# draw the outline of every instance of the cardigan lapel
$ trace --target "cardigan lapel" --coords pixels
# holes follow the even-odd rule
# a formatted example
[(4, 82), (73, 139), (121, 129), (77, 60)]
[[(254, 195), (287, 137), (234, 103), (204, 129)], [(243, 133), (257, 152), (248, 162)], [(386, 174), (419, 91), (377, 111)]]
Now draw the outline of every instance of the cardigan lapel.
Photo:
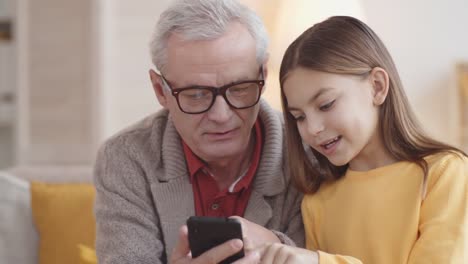
[(263, 195), (254, 189), (251, 194), (249, 202), (244, 214), (244, 218), (248, 220), (258, 224), (262, 226), (266, 226), (266, 225), (272, 216), (272, 209), (270, 205), (265, 200)]
[(284, 147), (283, 128), (281, 122), (281, 118), (278, 118), (278, 114), (261, 99), (259, 115), (264, 127), (264, 140), (262, 153), (259, 167), (257, 170), (253, 184), (253, 188), (248, 206), (244, 214), (245, 218), (258, 224), (266, 227), (273, 214), (272, 206), (266, 201), (265, 197), (273, 197), (286, 190), (286, 184), (284, 174), (284, 166), (283, 151)]
[(164, 133), (162, 145), (162, 163), (163, 173), (158, 173), (158, 182), (151, 187), (155, 204), (159, 215), (166, 251), (168, 258), (178, 239), (179, 228), (186, 223), (187, 218), (195, 214), (194, 203), (192, 187), (189, 180), (187, 167), (180, 137), (177, 132), (169, 116), (168, 121)]
[(187, 177), (179, 177), (168, 182), (155, 184), (151, 187), (154, 199), (160, 220), (161, 228), (163, 232), (163, 238), (165, 242), (167, 256), (169, 257), (173, 248), (174, 248), (178, 238), (179, 229), (182, 225), (186, 224), (186, 220), (191, 216), (195, 214), (192, 187)]

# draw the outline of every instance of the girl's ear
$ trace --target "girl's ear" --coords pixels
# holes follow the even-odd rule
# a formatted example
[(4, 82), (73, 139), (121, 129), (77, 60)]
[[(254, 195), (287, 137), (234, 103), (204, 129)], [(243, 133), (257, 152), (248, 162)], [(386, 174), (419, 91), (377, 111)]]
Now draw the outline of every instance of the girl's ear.
[(153, 70), (151, 69), (149, 72), (150, 78), (152, 85), (153, 89), (158, 100), (161, 106), (162, 106), (165, 108), (166, 108), (167, 102), (167, 98), (165, 93), (164, 95), (164, 90), (162, 81), (162, 77)]
[(378, 106), (383, 104), (387, 96), (389, 88), (389, 78), (387, 73), (384, 69), (379, 67), (376, 67), (372, 69), (372, 70), (369, 77), (372, 85), (373, 91), (372, 89), (373, 101), (374, 105)]

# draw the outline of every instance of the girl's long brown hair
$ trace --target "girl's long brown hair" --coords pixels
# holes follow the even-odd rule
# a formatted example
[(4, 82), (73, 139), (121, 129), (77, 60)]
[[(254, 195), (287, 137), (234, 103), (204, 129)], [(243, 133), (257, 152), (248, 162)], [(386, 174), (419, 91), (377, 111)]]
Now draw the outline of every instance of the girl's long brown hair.
[(288, 48), (283, 58), (280, 70), (280, 77), (282, 104), (286, 127), (286, 132), (290, 173), (293, 181), (300, 190), (307, 193), (313, 193), (317, 191), (323, 182), (336, 180), (342, 177), (347, 169), (347, 165), (339, 167), (329, 162), (327, 158), (311, 148), (318, 164), (313, 164), (305, 150), (293, 116), (287, 111), (288, 103), (284, 93), (283, 86), (289, 72), (299, 67), (329, 73), (355, 75), (362, 75), (377, 67), (383, 68), (389, 76), (389, 89), (387, 97), (379, 111), (379, 128), (385, 147), (396, 160), (415, 162), (421, 167), (426, 178), (429, 166), (423, 157), (440, 152), (449, 151), (466, 155), (461, 150), (430, 138), (423, 131), (419, 125), (411, 109), (395, 65), (388, 51), (382, 42), (372, 29), (356, 18), (343, 16), (335, 16), (313, 26), (300, 35)]

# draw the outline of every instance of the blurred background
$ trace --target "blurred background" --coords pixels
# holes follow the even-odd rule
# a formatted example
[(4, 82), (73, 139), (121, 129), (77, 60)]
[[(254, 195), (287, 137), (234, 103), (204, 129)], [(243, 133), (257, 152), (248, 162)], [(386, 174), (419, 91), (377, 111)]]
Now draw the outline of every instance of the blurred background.
[[(0, 169), (16, 167), (65, 166), (92, 166), (98, 146), (111, 135), (151, 113), (160, 109), (149, 82), (148, 71), (152, 67), (148, 49), (149, 38), (159, 15), (172, 1), (167, 0), (0, 0)], [(352, 15), (367, 22), (384, 41), (394, 58), (410, 100), (421, 123), (429, 134), (440, 140), (468, 150), (466, 126), (462, 121), (468, 107), (463, 108), (456, 69), (457, 64), (468, 61), (468, 2), (464, 0), (411, 0), (320, 0), (241, 0), (246, 4), (255, 9), (264, 20), (271, 38), (269, 72), (265, 97), (275, 108), (280, 109), (278, 78), (278, 68), (284, 51), (288, 44), (308, 27), (332, 15)]]

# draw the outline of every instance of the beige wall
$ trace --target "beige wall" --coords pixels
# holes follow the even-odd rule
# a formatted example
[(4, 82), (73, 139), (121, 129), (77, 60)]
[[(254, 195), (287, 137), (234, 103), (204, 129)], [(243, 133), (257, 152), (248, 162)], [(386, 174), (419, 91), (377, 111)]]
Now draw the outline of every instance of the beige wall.
[[(277, 14), (288, 7), (290, 13), (297, 15), (288, 21), (297, 23), (299, 14), (307, 15), (306, 21), (311, 24), (327, 16), (335, 14), (354, 14), (370, 24), (386, 43), (396, 62), (409, 97), (422, 124), (430, 134), (446, 142), (458, 145), (460, 141), (456, 87), (453, 65), (460, 60), (468, 60), (468, 34), (461, 34), (464, 25), (468, 25), (468, 5), (465, 0), (429, 1), (418, 0), (409, 2), (401, 0), (393, 1), (380, 0), (338, 1), (297, 0), (300, 5), (299, 11), (294, 12), (291, 6), (294, 1), (274, 0), (240, 0), (255, 9), (263, 18), (272, 38), (270, 69), (267, 91), (264, 95), (276, 108), (280, 108), (277, 74), (283, 48), (302, 30), (285, 27), (278, 33), (274, 33), (274, 28), (278, 29), (289, 20), (281, 17)], [(140, 1), (138, 6), (131, 6), (128, 1), (106, 1), (111, 6), (106, 14), (113, 23), (107, 24), (107, 29), (112, 32), (107, 38), (107, 44), (103, 46), (108, 54), (104, 59), (108, 65), (104, 85), (108, 91), (105, 128), (102, 134), (104, 138), (144, 115), (158, 108), (147, 79), (147, 69), (150, 65), (147, 55), (147, 44), (150, 31), (159, 14), (171, 1)], [(361, 8), (357, 7), (355, 3), (361, 3)], [(139, 28), (131, 33), (132, 28)], [(111, 76), (117, 78), (111, 81)]]
[[(280, 109), (279, 91), (277, 75), (282, 53), (289, 42), (305, 28), (329, 15), (338, 14), (352, 14), (368, 22), (386, 43), (392, 54), (399, 70), (409, 97), (422, 124), (429, 133), (438, 139), (457, 145), (460, 141), (459, 123), (454, 65), (458, 60), (468, 60), (468, 34), (461, 34), (464, 25), (468, 25), (468, 5), (465, 0), (429, 1), (418, 0), (409, 2), (401, 0), (393, 1), (380, 0), (336, 1), (296, 0), (292, 1), (278, 0), (240, 0), (258, 11), (264, 20), (272, 40), (269, 77), (267, 81), (267, 90), (264, 95), (276, 108)], [(107, 26), (113, 33), (104, 49), (110, 54), (120, 54), (120, 56), (107, 56), (107, 65), (107, 76), (118, 76), (114, 81), (109, 78), (106, 87), (112, 87), (107, 102), (107, 118), (104, 138), (147, 113), (154, 111), (158, 108), (151, 91), (146, 72), (149, 63), (146, 50), (149, 33), (160, 12), (170, 1), (147, 1), (139, 2), (139, 6), (130, 7), (128, 1), (107, 1), (112, 7), (108, 9), (108, 15), (114, 23)], [(132, 38), (125, 37), (131, 27), (136, 27), (139, 22), (139, 29), (131, 34)], [(300, 25), (296, 27), (283, 26), (289, 21)], [(279, 16), (281, 12), (289, 13), (292, 18)], [(299, 9), (295, 10), (293, 6), (294, 2), (299, 3)], [(302, 22), (297, 18), (302, 15), (306, 17)], [(130, 27), (122, 27), (125, 23)]]
[(99, 106), (101, 118), (99, 125), (99, 140), (101, 141), (128, 125), (135, 122), (148, 114), (160, 109), (150, 83), (148, 71), (152, 66), (149, 54), (149, 42), (152, 31), (157, 19), (164, 8), (168, 5), (170, 1), (139, 0), (136, 6), (134, 1), (120, 0), (101, 0), (97, 12), (99, 30), (97, 52), (99, 60), (99, 72), (97, 89), (101, 91)]
[(468, 22), (468, 2), (464, 0), (431, 1), (415, 0), (411, 1), (399, 0), (362, 0), (368, 22), (381, 37), (388, 47), (396, 63), (409, 98), (422, 125), (431, 135), (445, 142), (460, 146), (461, 137), (458, 93), (455, 72), (455, 64), (459, 61), (468, 61), (468, 34), (466, 34)]
[(37, 165), (53, 163), (62, 164), (80, 164), (92, 162), (94, 154), (93, 115), (93, 91), (91, 85), (92, 66), (91, 61), (92, 48), (91, 23), (92, 0), (77, 1), (41, 0), (19, 0), (17, 17), (18, 69), (17, 73), (18, 93), (17, 119), (18, 121), (17, 164)]
[[(15, 83), (15, 75), (16, 71), (15, 66), (15, 42), (13, 39), (7, 40), (0, 38), (0, 168), (3, 168), (13, 163), (15, 153), (14, 152), (14, 140), (15, 124), (14, 117), (15, 107), (14, 103)], [(0, 21), (11, 21), (15, 12), (12, 0), (0, 0)]]
[[(103, 140), (126, 126), (159, 109), (148, 78), (148, 69), (152, 66), (149, 59), (148, 42), (154, 25), (160, 13), (171, 1), (141, 0), (137, 3), (123, 0), (18, 0), (20, 19), (18, 23), (18, 110), (15, 148), (18, 152), (17, 164), (91, 164), (97, 147)], [(430, 134), (444, 141), (458, 145), (461, 136), (453, 65), (460, 60), (468, 60), (468, 34), (462, 34), (464, 25), (468, 25), (468, 5), (465, 0), (429, 1), (407, 1), (362, 0), (362, 16), (377, 32), (387, 44), (397, 64), (410, 99), (421, 121)], [(284, 26), (287, 21), (296, 22), (300, 12), (289, 8), (294, 1), (276, 0), (241, 0), (257, 10), (264, 18), (273, 41), (267, 92), (265, 96), (276, 108), (280, 109), (277, 82), (277, 68), (284, 48), (302, 29), (291, 30)], [(338, 5), (319, 5), (319, 2), (303, 0), (300, 10), (309, 20), (301, 26), (306, 27), (319, 19), (312, 16), (323, 10), (322, 16), (350, 12), (350, 6)], [(296, 15), (293, 19), (281, 18), (278, 12), (287, 10)], [(318, 6), (305, 8), (305, 4)], [(350, 14), (360, 14), (355, 10)]]
[[(173, 0), (159, 1), (145, 0), (140, 1), (136, 7), (133, 2), (118, 0), (101, 0), (100, 17), (101, 35), (100, 33), (101, 69), (102, 77), (100, 81), (100, 86), (103, 90), (102, 106), (103, 118), (102, 140), (129, 124), (160, 108), (153, 94), (146, 71), (151, 67), (147, 44), (154, 25), (159, 15)], [(317, 0), (240, 0), (257, 11), (264, 21), (271, 38), (269, 69), (266, 90), (263, 96), (277, 109), (281, 110), (278, 76), (279, 66), (282, 55), (288, 44), (309, 25), (333, 14), (348, 14), (363, 18), (362, 9), (358, 4), (358, 0), (352, 1), (329, 0), (324, 4)], [(293, 22), (293, 26), (288, 26), (289, 22)], [(320, 4), (320, 9), (313, 7)], [(296, 2), (295, 6), (290, 4)]]

